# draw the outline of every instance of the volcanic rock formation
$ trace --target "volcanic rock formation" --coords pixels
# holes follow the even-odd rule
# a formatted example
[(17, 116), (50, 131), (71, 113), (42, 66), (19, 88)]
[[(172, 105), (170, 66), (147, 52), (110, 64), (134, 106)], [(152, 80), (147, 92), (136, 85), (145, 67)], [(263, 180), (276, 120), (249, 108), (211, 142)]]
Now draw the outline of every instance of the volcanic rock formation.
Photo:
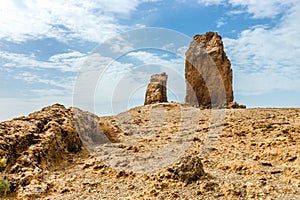
[(186, 94), (185, 101), (193, 106), (198, 106), (202, 108), (219, 107), (224, 107), (233, 101), (232, 74), (231, 64), (224, 50), (222, 39), (216, 32), (207, 32), (206, 34), (200, 35), (195, 35), (186, 54), (185, 74), (186, 80)]
[[(35, 194), (34, 190), (38, 190), (34, 186), (43, 174), (46, 171), (57, 164), (67, 153), (75, 153), (81, 150), (82, 144), (74, 127), (72, 121), (72, 111), (59, 104), (58, 104), (44, 108), (40, 111), (33, 113), (26, 117), (20, 117), (13, 120), (0, 123), (0, 157), (4, 157), (8, 159), (8, 164), (6, 172), (10, 174), (9, 178), (12, 183), (11, 186), (11, 191), (17, 191), (18, 195), (24, 197), (25, 193), (32, 198), (35, 197), (30, 195)], [(40, 192), (45, 194), (48, 190), (48, 186), (43, 187), (39, 184), (38, 188), (42, 188)]]
[[(86, 147), (101, 143), (108, 142), (110, 137), (105, 136), (106, 132), (100, 128), (97, 116), (87, 112), (82, 111), (77, 108), (71, 108), (67, 109), (62, 105), (56, 104), (51, 106), (46, 107), (39, 111), (33, 113), (26, 117), (21, 117), (0, 123), (0, 158), (7, 158), (7, 166), (4, 171), (7, 179), (11, 182), (10, 187), (10, 192), (16, 192), (18, 198), (23, 199), (33, 199), (48, 192), (51, 188), (51, 184), (46, 183), (42, 176), (48, 173), (52, 168), (57, 166), (63, 160), (71, 154), (77, 153), (81, 151), (83, 145), (82, 140)], [(81, 132), (81, 140), (78, 134), (77, 129)], [(0, 169), (1, 173), (4, 169)]]
[(167, 94), (166, 89), (167, 79), (168, 77), (166, 73), (161, 73), (163, 74), (155, 74), (151, 76), (150, 82), (148, 85), (146, 92), (144, 105), (152, 104), (154, 103), (167, 102)]

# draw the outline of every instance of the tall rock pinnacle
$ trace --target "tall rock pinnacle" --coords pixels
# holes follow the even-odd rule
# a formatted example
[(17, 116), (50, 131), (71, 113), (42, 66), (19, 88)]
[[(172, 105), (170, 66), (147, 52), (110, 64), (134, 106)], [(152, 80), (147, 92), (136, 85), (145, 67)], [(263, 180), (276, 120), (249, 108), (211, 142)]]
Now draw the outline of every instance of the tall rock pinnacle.
[(203, 108), (220, 107), (224, 107), (233, 101), (232, 74), (231, 64), (224, 50), (222, 39), (216, 32), (207, 32), (206, 34), (200, 35), (195, 35), (186, 54), (185, 74), (186, 82), (186, 94), (185, 101), (194, 106), (198, 106)]

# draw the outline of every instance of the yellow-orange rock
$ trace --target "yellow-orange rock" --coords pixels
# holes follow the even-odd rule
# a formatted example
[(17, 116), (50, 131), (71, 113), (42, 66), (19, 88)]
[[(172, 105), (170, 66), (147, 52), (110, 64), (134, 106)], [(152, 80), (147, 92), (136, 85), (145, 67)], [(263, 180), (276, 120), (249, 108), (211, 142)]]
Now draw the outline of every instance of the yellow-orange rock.
[(146, 92), (144, 105), (146, 105), (156, 103), (167, 102), (167, 88), (166, 90), (167, 79), (168, 77), (166, 73), (161, 73), (163, 74), (155, 74), (151, 76), (150, 82), (148, 85)]
[(214, 32), (207, 32), (206, 34), (200, 35), (195, 35), (186, 54), (185, 76), (186, 78), (186, 94), (185, 101), (194, 106), (198, 106), (203, 108), (218, 107), (225, 107), (231, 102), (233, 102), (232, 75), (231, 63), (225, 53), (221, 36)]

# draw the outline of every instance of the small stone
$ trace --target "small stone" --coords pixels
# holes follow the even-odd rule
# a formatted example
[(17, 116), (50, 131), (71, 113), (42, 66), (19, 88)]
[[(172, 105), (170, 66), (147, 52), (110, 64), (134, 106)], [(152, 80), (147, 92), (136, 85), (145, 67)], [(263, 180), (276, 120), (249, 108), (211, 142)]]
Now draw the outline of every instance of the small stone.
[(127, 190), (132, 190), (136, 187), (133, 185), (129, 185), (127, 188)]
[(293, 156), (287, 159), (289, 160), (287, 161), (291, 162), (295, 161), (297, 158), (297, 156)]
[(278, 174), (283, 172), (280, 170), (274, 170), (270, 172), (272, 173), (270, 174)]
[(264, 166), (267, 166), (272, 167), (272, 164), (268, 162), (264, 162), (260, 163)]

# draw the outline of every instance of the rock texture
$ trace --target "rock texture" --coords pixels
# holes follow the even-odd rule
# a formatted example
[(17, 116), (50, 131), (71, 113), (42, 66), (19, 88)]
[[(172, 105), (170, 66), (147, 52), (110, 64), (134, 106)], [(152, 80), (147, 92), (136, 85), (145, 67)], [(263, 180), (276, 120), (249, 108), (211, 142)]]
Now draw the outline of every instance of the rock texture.
[(46, 107), (40, 111), (33, 113), (26, 117), (16, 118), (13, 120), (0, 123), (0, 157), (6, 157), (8, 162), (7, 165), (6, 173), (10, 174), (11, 186), (11, 191), (17, 191), (19, 197), (24, 197), (33, 198), (40, 194), (46, 193), (50, 185), (43, 183), (44, 186), (39, 185), (44, 172), (55, 166), (69, 153), (75, 153), (81, 150), (82, 144), (74, 127), (72, 121), (72, 113), (70, 109), (67, 109), (61, 105), (57, 104), (52, 106)]
[[(98, 144), (109, 142), (108, 131), (104, 132), (101, 128), (98, 116), (79, 110), (81, 109), (73, 108), (66, 109), (63, 105), (55, 104), (33, 113), (26, 117), (22, 117), (0, 123), (0, 158), (6, 158), (8, 162), (5, 171), (4, 171), (11, 183), (11, 191), (16, 192), (18, 198), (26, 198), (30, 199), (39, 197), (46, 194), (51, 189), (52, 185), (42, 178), (52, 169), (58, 166), (61, 161), (65, 159), (71, 154), (78, 153), (83, 148), (82, 140), (87, 148)], [(82, 135), (77, 135), (79, 130)]]
[(205, 175), (205, 174), (201, 160), (202, 159), (198, 156), (192, 155), (188, 155), (181, 158), (174, 164), (169, 168), (168, 169), (169, 172), (173, 173), (173, 174), (172, 178), (181, 180), (182, 181), (189, 183), (196, 181), (201, 177)]
[(168, 77), (166, 73), (161, 73), (163, 74), (155, 74), (151, 76), (150, 82), (147, 88), (146, 92), (144, 105), (146, 105), (156, 103), (167, 102), (167, 88), (166, 90), (167, 79)]
[(233, 101), (232, 74), (231, 64), (224, 50), (222, 39), (216, 32), (207, 32), (206, 34), (200, 35), (195, 35), (186, 54), (185, 76), (186, 78), (186, 94), (185, 101), (193, 106), (199, 106), (204, 108), (217, 107), (225, 107), (229, 103)]

